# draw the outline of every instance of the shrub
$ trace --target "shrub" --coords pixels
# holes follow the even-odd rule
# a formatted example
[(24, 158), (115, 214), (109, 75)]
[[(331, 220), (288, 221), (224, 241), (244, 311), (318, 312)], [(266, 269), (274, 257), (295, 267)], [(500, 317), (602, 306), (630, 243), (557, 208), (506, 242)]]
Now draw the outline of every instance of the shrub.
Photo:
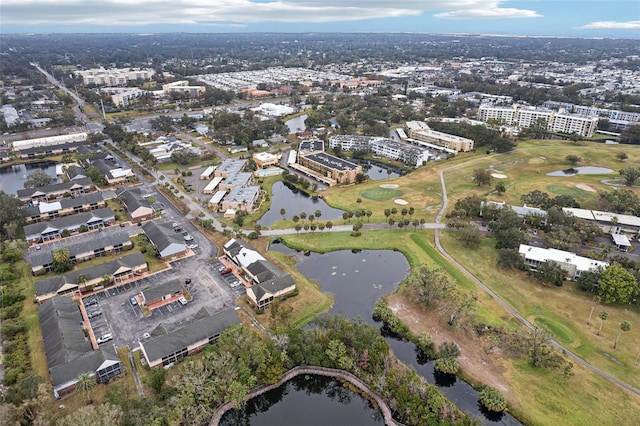
[(491, 411), (500, 412), (505, 410), (507, 406), (507, 402), (505, 398), (500, 391), (492, 387), (486, 386), (480, 391), (479, 398), (479, 402), (486, 408)]
[(435, 365), (435, 370), (441, 373), (450, 374), (454, 375), (458, 373), (459, 369), (459, 364), (456, 358), (440, 358), (436, 360)]

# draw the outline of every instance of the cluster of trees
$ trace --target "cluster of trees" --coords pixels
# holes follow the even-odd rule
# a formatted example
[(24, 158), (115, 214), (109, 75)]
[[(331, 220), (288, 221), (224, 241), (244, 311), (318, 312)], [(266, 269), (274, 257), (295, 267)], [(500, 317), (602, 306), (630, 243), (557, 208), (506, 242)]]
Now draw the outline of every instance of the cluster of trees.
[(145, 165), (154, 166), (157, 164), (157, 159), (151, 154), (147, 148), (142, 146), (135, 141), (132, 134), (126, 131), (121, 124), (115, 123), (104, 123), (103, 133), (109, 136), (116, 145), (121, 149), (125, 151), (130, 152), (139, 157)]
[(593, 271), (583, 272), (577, 280), (578, 289), (596, 294), (599, 300), (606, 304), (615, 303), (625, 304), (632, 303), (637, 303), (637, 299), (640, 294), (640, 272), (635, 262), (620, 257), (604, 270), (600, 268)]
[(27, 176), (23, 184), (24, 188), (35, 188), (49, 185), (55, 182), (56, 178), (52, 177), (47, 174), (42, 170), (36, 170)]
[(620, 142), (626, 144), (631, 144), (640, 145), (640, 125), (634, 125), (623, 131), (621, 134)]
[(515, 142), (509, 138), (503, 137), (499, 131), (488, 128), (482, 125), (473, 125), (465, 123), (442, 122), (436, 121), (429, 121), (429, 126), (434, 130), (451, 134), (462, 137), (468, 138), (474, 140), (476, 149), (485, 147), (498, 152), (507, 152), (515, 149)]
[(7, 389), (2, 389), (2, 398), (16, 414), (17, 419), (28, 421), (31, 410), (31, 404), (25, 401), (36, 398), (41, 378), (34, 374), (27, 338), (27, 331), (28, 327), (24, 313), (25, 293), (24, 282), (19, 272), (23, 269), (18, 265), (22, 260), (22, 252), (19, 246), (15, 243), (3, 243), (0, 252), (0, 277), (2, 304), (2, 325), (4, 377), (4, 385)]
[(561, 208), (565, 207), (574, 208), (580, 208), (580, 204), (571, 196), (567, 195), (559, 195), (552, 198), (548, 193), (538, 190), (534, 190), (521, 196), (521, 201), (528, 206), (536, 207), (547, 210), (553, 207)]
[(606, 191), (598, 191), (599, 200), (602, 210), (615, 213), (634, 215), (640, 215), (640, 198), (637, 194), (630, 190), (624, 189), (615, 189), (608, 192)]
[(0, 234), (5, 234), (10, 241), (13, 238), (18, 227), (19, 227), (23, 224), (25, 219), (21, 208), (23, 203), (16, 196), (7, 194), (4, 191), (0, 190)]
[[(418, 376), (415, 371), (393, 361), (389, 347), (377, 328), (341, 317), (324, 316), (316, 320), (310, 328), (292, 329), (285, 334), (278, 334), (274, 340), (264, 340), (245, 328), (233, 328), (223, 333), (216, 344), (206, 348), (201, 356), (188, 358), (181, 363), (169, 381), (163, 369), (156, 369), (149, 373), (147, 383), (155, 393), (141, 400), (131, 395), (129, 387), (116, 385), (107, 390), (103, 404), (87, 406), (62, 419), (61, 425), (82, 424), (137, 425), (179, 424), (208, 425), (215, 408), (227, 402), (233, 402), (238, 406), (244, 404), (249, 391), (257, 386), (277, 383), (288, 369), (298, 365), (336, 368), (351, 372), (367, 383), (369, 387), (388, 401), (396, 419), (408, 425), (461, 423), (475, 424), (474, 420), (458, 411), (437, 389)], [(43, 408), (47, 404), (40, 400), (37, 424), (48, 425), (50, 414)], [(37, 396), (37, 384), (33, 398)]]
[(253, 141), (261, 138), (266, 139), (275, 134), (283, 135), (288, 133), (287, 128), (281, 120), (262, 120), (260, 116), (253, 111), (249, 110), (244, 111), (244, 115), (223, 110), (215, 110), (208, 123), (211, 128), (215, 129), (213, 135), (219, 143), (224, 144), (228, 141), (233, 141), (235, 145), (246, 145), (250, 151), (253, 149)]

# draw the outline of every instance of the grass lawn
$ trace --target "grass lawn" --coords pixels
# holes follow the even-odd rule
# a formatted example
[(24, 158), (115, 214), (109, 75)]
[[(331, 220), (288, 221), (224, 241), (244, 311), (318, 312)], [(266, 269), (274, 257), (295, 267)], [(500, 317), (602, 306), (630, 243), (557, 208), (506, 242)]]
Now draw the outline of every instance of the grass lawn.
[(44, 350), (44, 344), (39, 321), (38, 308), (38, 304), (34, 301), (35, 297), (34, 277), (32, 277), (30, 266), (24, 262), (19, 262), (18, 266), (22, 275), (21, 282), (23, 285), (23, 291), (25, 295), (24, 308), (21, 315), (25, 320), (27, 328), (27, 338), (31, 362), (34, 373), (45, 380), (48, 380), (49, 376), (48, 368)]
[[(441, 242), (449, 253), (528, 320), (545, 327), (560, 342), (597, 367), (617, 378), (635, 387), (640, 389), (640, 367), (633, 363), (639, 351), (640, 334), (637, 327), (622, 335), (616, 350), (611, 347), (619, 332), (620, 323), (624, 320), (628, 320), (634, 325), (640, 325), (640, 307), (633, 305), (622, 306), (598, 304), (595, 308), (591, 326), (586, 323), (594, 303), (591, 294), (579, 291), (574, 283), (567, 282), (561, 287), (545, 287), (529, 277), (525, 272), (504, 270), (496, 267), (497, 253), (493, 248), (494, 240), (486, 238), (478, 250), (470, 251), (461, 245), (449, 231), (441, 234)], [(600, 322), (597, 314), (602, 311), (608, 312), (609, 316), (604, 325), (600, 336), (596, 335)]]

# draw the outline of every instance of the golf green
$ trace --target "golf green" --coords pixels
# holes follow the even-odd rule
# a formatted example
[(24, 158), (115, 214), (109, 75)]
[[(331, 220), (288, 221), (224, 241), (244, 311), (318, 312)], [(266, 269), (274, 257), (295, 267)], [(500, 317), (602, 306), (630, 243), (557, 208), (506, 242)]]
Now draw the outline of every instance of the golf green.
[(363, 197), (371, 200), (378, 201), (383, 201), (388, 200), (402, 196), (402, 191), (396, 189), (382, 188), (371, 188), (361, 191), (360, 193)]

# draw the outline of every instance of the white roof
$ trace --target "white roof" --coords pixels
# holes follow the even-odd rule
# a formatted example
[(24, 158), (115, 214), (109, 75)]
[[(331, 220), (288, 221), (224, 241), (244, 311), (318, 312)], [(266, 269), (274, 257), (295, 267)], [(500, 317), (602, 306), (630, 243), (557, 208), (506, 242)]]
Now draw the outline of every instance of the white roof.
[(611, 234), (615, 244), (618, 246), (623, 246), (630, 247), (631, 245), (630, 241), (629, 240), (626, 235), (618, 234)]
[(582, 271), (592, 270), (600, 266), (604, 268), (610, 265), (608, 262), (600, 261), (580, 256), (574, 253), (555, 249), (548, 249), (521, 244), (519, 248), (519, 253), (529, 260), (544, 262), (551, 260), (557, 263), (563, 263), (573, 265), (575, 265), (577, 270)]
[(40, 213), (46, 213), (54, 211), (61, 210), (61, 203), (59, 202), (54, 202), (50, 203), (44, 202), (39, 202), (38, 206)]
[(574, 208), (563, 207), (562, 209), (565, 214), (568, 215), (573, 216), (577, 218), (588, 220), (594, 220), (594, 217), (592, 212), (593, 211), (584, 209)]
[(640, 227), (640, 217), (629, 215), (593, 210), (589, 210), (572, 208), (563, 208), (563, 213), (575, 216), (575, 217), (587, 220), (595, 220), (605, 222), (610, 222), (615, 218), (618, 224)]
[(226, 194), (226, 191), (222, 190), (223, 191), (217, 191), (210, 200), (209, 203), (212, 204), (217, 204), (223, 199), (225, 194)]
[(125, 177), (132, 174), (132, 173), (131, 169), (127, 169), (117, 168), (118, 169), (113, 169), (110, 171), (111, 175), (115, 178)]
[(256, 251), (248, 249), (244, 247), (240, 249), (236, 258), (241, 265), (245, 268), (259, 260), (264, 260), (266, 259)]
[(259, 153), (253, 154), (253, 158), (264, 162), (265, 161), (274, 160), (280, 158), (279, 156), (266, 152), (261, 152)]
[(289, 153), (288, 160), (288, 164), (291, 164), (296, 162), (297, 156), (297, 151), (295, 150), (291, 150)]
[(202, 178), (203, 177), (207, 177), (209, 176), (215, 171), (216, 167), (214, 166), (210, 166), (201, 173)]
[(204, 189), (204, 191), (208, 192), (209, 191), (213, 191), (220, 183), (225, 178), (221, 177), (214, 177)]

